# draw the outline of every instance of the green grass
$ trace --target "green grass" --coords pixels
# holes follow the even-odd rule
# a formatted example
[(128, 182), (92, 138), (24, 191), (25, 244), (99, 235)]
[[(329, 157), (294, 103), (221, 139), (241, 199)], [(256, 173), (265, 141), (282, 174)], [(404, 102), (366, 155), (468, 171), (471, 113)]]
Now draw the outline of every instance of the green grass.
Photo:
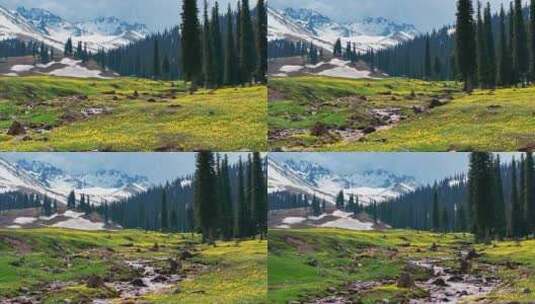
[[(112, 80), (75, 79), (44, 76), (26, 77), (0, 77), (0, 150), (7, 151), (163, 151), (199, 150), (204, 149), (223, 151), (248, 150), (266, 150), (266, 107), (267, 89), (262, 86), (239, 88), (224, 88), (216, 90), (202, 90), (190, 96), (185, 83), (160, 81), (131, 78), (120, 78)], [(7, 131), (14, 119), (32, 128), (26, 138), (7, 136)], [(106, 113), (85, 118), (81, 111), (91, 108), (104, 109)], [(49, 132), (39, 132), (44, 126), (53, 129)], [(79, 100), (77, 96), (87, 96)], [(133, 95), (136, 90), (140, 96)]]
[[(496, 151), (515, 151), (527, 148), (535, 144), (535, 101), (532, 97), (535, 93), (535, 87), (476, 91), (469, 96), (460, 92), (460, 85), (452, 82), (430, 82), (400, 78), (392, 78), (380, 80), (353, 80), (312, 76), (311, 77), (277, 78), (270, 81), (270, 89), (277, 92), (278, 100), (269, 101), (268, 122), (270, 131), (291, 130), (290, 135), (280, 138), (270, 138), (270, 149), (328, 151), (469, 151), (477, 150)], [(310, 129), (318, 123), (323, 123), (331, 129), (347, 128), (352, 129), (359, 129), (373, 124), (373, 118), (369, 113), (369, 109), (386, 108), (390, 107), (399, 108), (407, 118), (395, 127), (374, 133), (359, 141), (344, 141), (339, 138), (323, 138), (310, 135)], [(435, 108), (423, 114), (417, 114), (412, 110), (412, 106), (427, 106), (432, 98), (448, 95), (455, 98), (445, 106)], [(415, 98), (411, 97), (413, 90)]]
[[(202, 245), (198, 236), (189, 234), (166, 234), (133, 230), (127, 230), (115, 232), (87, 232), (50, 228), (45, 229), (13, 230), (0, 230), (0, 298), (19, 296), (21, 289), (27, 288), (31, 291), (38, 291), (51, 282), (64, 282), (70, 284), (52, 292), (44, 292), (43, 303), (50, 304), (63, 303), (66, 298), (75, 304), (98, 298), (116, 298), (116, 292), (108, 288), (88, 288), (84, 282), (90, 275), (97, 275), (112, 281), (130, 281), (138, 276), (123, 262), (129, 260), (150, 260), (157, 265), (165, 262), (168, 257), (176, 257), (182, 248), (197, 247), (199, 254), (191, 261), (195, 263), (207, 265), (201, 272), (191, 276), (185, 281), (177, 283), (182, 293), (174, 294), (176, 288), (157, 294), (147, 294), (140, 299), (154, 303), (265, 303), (267, 279), (266, 263), (267, 245), (266, 241), (218, 242), (216, 247)], [(159, 251), (150, 250), (156, 242), (159, 246)], [(202, 289), (204, 294), (197, 293)], [(186, 261), (184, 267), (189, 267)]]
[[(457, 254), (461, 247), (473, 245), (473, 237), (468, 234), (439, 234), (406, 230), (376, 231), (353, 231), (338, 229), (311, 228), (296, 230), (270, 230), (268, 266), (269, 272), (269, 303), (285, 303), (324, 296), (328, 294), (327, 289), (342, 286), (348, 282), (390, 279), (397, 279), (408, 261), (429, 258), (445, 259), (445, 263), (453, 263), (449, 267), (456, 267)], [(490, 245), (475, 245), (476, 250), (482, 253), (481, 262), (497, 264), (497, 274), (502, 280), (502, 284), (486, 298), (496, 302), (517, 301), (524, 303), (535, 300), (535, 282), (533, 274), (535, 270), (535, 240), (519, 242), (503, 242)], [(355, 298), (356, 303), (375, 303), (380, 300), (387, 299), (393, 303), (402, 302), (407, 299), (425, 297), (426, 291), (419, 289), (403, 289), (391, 284), (386, 284), (374, 288)], [(520, 267), (511, 270), (504, 267), (506, 261), (519, 263)], [(427, 279), (428, 273), (412, 273), (415, 278)], [(434, 242), (438, 245), (437, 251), (433, 251), (429, 249)], [(533, 291), (529, 295), (522, 292), (526, 287)]]

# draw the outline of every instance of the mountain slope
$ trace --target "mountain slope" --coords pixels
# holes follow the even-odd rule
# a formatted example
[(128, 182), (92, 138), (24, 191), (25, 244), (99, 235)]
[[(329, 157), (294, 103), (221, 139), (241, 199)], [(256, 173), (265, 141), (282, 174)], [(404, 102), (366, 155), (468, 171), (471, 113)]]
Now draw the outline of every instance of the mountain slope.
[(288, 8), (281, 10), (268, 8), (268, 40), (274, 40), (279, 39), (300, 40), (311, 42), (320, 47), (330, 52), (338, 38), (341, 38), (344, 48), (348, 41), (356, 46), (357, 51), (364, 52), (370, 49), (381, 49), (395, 45), (399, 43), (413, 38), (420, 33), (413, 25), (407, 24), (399, 24), (384, 18), (369, 18), (356, 22), (341, 23), (334, 21), (318, 12), (306, 9), (296, 9)]
[(268, 161), (269, 172), (268, 185), (269, 193), (284, 191), (300, 193), (317, 196), (331, 204), (335, 204), (336, 197), (340, 190), (343, 190), (347, 199), (351, 194), (358, 196), (360, 204), (367, 205), (374, 201), (380, 202), (397, 197), (402, 194), (414, 191), (419, 185), (413, 177), (396, 175), (385, 170), (378, 170), (352, 173), (347, 175), (338, 175), (319, 165), (311, 162), (303, 161), (279, 161), (272, 157)]
[(22, 160), (17, 162), (10, 162), (4, 159), (0, 158), (0, 192), (4, 192), (18, 191), (42, 195), (46, 195), (51, 198), (55, 199), (64, 204), (69, 193), (73, 190), (79, 195), (82, 194), (89, 196), (92, 203), (98, 205), (104, 202), (111, 202), (123, 199), (140, 192), (146, 191), (151, 185), (146, 177), (140, 176), (130, 176), (122, 172), (115, 170), (102, 170), (87, 174), (71, 175), (52, 165), (43, 162)]
[(59, 50), (63, 50), (63, 46), (69, 37), (72, 37), (75, 46), (80, 41), (87, 44), (89, 50), (95, 52), (101, 49), (109, 50), (117, 48), (146, 37), (150, 33), (145, 25), (137, 23), (130, 24), (113, 17), (105, 18), (99, 18), (87, 21), (74, 23), (66, 20), (46, 10), (33, 8), (27, 9), (23, 7), (19, 7), (16, 11), (9, 10), (0, 6), (0, 40), (11, 39), (9, 38), (30, 39), (43, 42)]

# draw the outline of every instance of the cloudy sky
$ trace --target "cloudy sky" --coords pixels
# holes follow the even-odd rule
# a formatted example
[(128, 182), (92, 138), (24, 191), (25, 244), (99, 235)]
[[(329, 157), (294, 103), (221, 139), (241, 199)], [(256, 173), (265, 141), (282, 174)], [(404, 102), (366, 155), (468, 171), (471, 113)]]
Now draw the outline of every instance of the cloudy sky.
[[(421, 31), (430, 31), (435, 28), (439, 28), (444, 25), (451, 24), (455, 21), (456, 0), (269, 0), (269, 4), (276, 8), (292, 7), (295, 8), (307, 8), (314, 9), (338, 21), (346, 21), (359, 20), (366, 17), (383, 17), (400, 22), (413, 24)], [(509, 0), (488, 0), (493, 8), (498, 9), (500, 4), (504, 3), (508, 5)], [(528, 0), (521, 0), (526, 3)], [(482, 1), (486, 4), (487, 0)]]
[[(109, 17), (113, 16), (132, 23), (137, 22), (146, 24), (152, 30), (159, 30), (175, 26), (180, 23), (179, 21), (181, 5), (181, 0), (78, 0), (0, 0), (0, 5), (10, 9), (14, 9), (19, 6), (23, 6), (29, 8), (40, 8), (48, 10), (70, 21), (78, 21), (90, 19), (97, 17)], [(224, 5), (225, 11), (229, 1), (233, 4), (237, 2), (233, 0), (219, 0), (220, 6)], [(216, 0), (208, 0), (209, 5)], [(199, 0), (199, 4), (203, 3)]]
[[(269, 156), (283, 160), (288, 159), (313, 161), (339, 174), (348, 174), (356, 172), (379, 169), (384, 169), (399, 175), (406, 175), (415, 177), (420, 183), (430, 183), (458, 173), (466, 172), (468, 167), (469, 153), (298, 153), (273, 153)], [(510, 162), (515, 153), (500, 153), (503, 162)]]
[[(0, 153), (0, 157), (7, 160), (14, 161), (21, 159), (41, 161), (49, 163), (69, 173), (78, 174), (88, 173), (97, 171), (101, 169), (114, 169), (122, 171), (132, 175), (139, 175), (148, 177), (150, 181), (157, 184), (164, 183), (186, 175), (193, 174), (195, 167), (195, 153)], [(238, 160), (239, 156), (246, 157), (247, 153), (229, 153), (230, 162), (234, 162)]]

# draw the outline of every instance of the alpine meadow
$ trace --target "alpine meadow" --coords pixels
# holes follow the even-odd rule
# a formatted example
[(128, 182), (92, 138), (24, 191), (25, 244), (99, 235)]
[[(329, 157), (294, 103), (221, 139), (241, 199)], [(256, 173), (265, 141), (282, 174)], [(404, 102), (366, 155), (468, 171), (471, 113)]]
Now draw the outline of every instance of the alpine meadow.
[[(190, 151), (203, 150), (226, 151), (266, 151), (266, 121), (267, 19), (265, 2), (261, 0), (252, 8), (248, 0), (240, 0), (236, 6), (220, 7), (216, 1), (199, 7), (196, 0), (185, 0), (171, 3), (180, 13), (175, 22), (171, 13), (161, 16), (157, 28), (153, 29), (139, 22), (127, 22), (117, 18), (98, 15), (87, 21), (71, 21), (53, 12), (40, 8), (4, 8), (0, 1), (0, 151)], [(170, 1), (161, 1), (160, 6)]]
[[(268, 257), (269, 303), (531, 303), (535, 300), (533, 276), (535, 265), (533, 209), (535, 205), (535, 168), (532, 153), (475, 153), (373, 153), (305, 153), (298, 158), (292, 153), (274, 153), (269, 159), (269, 253)], [(420, 169), (431, 168), (440, 170), (434, 173)]]
[[(218, 154), (210, 152), (172, 154), (128, 153), (121, 156), (131, 161), (131, 165), (118, 165), (113, 153), (81, 154), (92, 167), (79, 173), (84, 164), (75, 164), (76, 155), (69, 153), (54, 156), (49, 153), (0, 154), (1, 189), (5, 189), (0, 196), (0, 303), (265, 303), (267, 295), (267, 228), (266, 223), (267, 207), (265, 159), (258, 153), (240, 153)], [(165, 165), (169, 170), (156, 170), (154, 165)]]
[[(280, 4), (268, 9), (269, 102), (268, 107), (269, 148), (273, 151), (395, 151), (435, 152), (454, 151), (532, 151), (535, 143), (533, 111), (535, 106), (532, 96), (535, 69), (535, 1), (492, 1), (493, 5), (472, 0), (452, 1), (440, 3), (432, 1), (422, 9), (430, 9), (436, 20), (450, 20), (440, 24), (430, 18), (417, 18), (401, 9), (391, 19), (366, 15), (361, 19), (344, 14), (343, 18), (334, 14), (354, 9), (354, 3), (338, 3), (329, 14), (306, 8), (297, 8)], [(363, 10), (369, 14), (393, 13), (378, 5), (366, 4)], [(415, 2), (402, 1), (403, 9), (419, 10)], [(423, 31), (411, 22), (417, 22), (422, 27), (422, 19), (427, 20)], [(323, 1), (315, 1), (316, 6), (327, 3)], [(444, 10), (432, 10), (442, 5)]]

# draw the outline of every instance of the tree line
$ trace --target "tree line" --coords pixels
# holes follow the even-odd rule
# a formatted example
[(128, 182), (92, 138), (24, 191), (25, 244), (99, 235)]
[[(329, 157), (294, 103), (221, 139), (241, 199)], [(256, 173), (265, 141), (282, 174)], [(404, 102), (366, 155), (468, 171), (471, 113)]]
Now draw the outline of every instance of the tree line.
[(400, 44), (391, 48), (376, 51), (374, 55), (371, 51), (360, 57), (392, 76), (403, 76), (431, 80), (460, 80), (464, 82), (466, 91), (471, 91), (476, 87), (487, 89), (493, 89), (497, 87), (523, 86), (535, 80), (535, 1), (531, 0), (528, 7), (522, 7), (522, 0), (515, 0), (509, 3), (509, 7), (501, 6), (498, 14), (492, 14), (490, 3), (483, 4), (478, 1), (476, 9), (472, 0), (457, 0), (456, 27), (446, 27), (428, 34), (419, 36), (412, 40)]
[(0, 212), (8, 210), (13, 210), (33, 208), (40, 208), (41, 213), (45, 216), (49, 216), (57, 212), (59, 204), (55, 199), (50, 198), (46, 195), (30, 194), (18, 191), (12, 192), (0, 193)]
[(377, 205), (377, 214), (380, 219), (395, 228), (405, 228), (443, 232), (473, 232), (478, 240), (485, 241), (492, 239), (511, 238), (521, 238), (535, 233), (535, 169), (533, 157), (531, 153), (522, 154), (520, 158), (515, 159), (509, 164), (503, 164), (499, 156), (491, 153), (478, 152), (470, 154), (469, 169), (467, 174), (461, 174), (443, 180), (432, 185), (421, 187), (415, 191)]
[[(183, 76), (186, 81), (191, 81), (193, 88), (200, 85), (210, 88), (226, 85), (236, 85), (255, 82), (266, 83), (267, 61), (267, 8), (264, 0), (258, 0), (256, 11), (256, 17), (252, 16), (248, 0), (241, 0), (238, 4), (237, 10), (234, 15), (229, 4), (225, 18), (221, 19), (220, 16), (218, 3), (216, 2), (210, 14), (206, 0), (204, 4), (203, 23), (199, 19), (199, 9), (197, 5), (197, 0), (184, 0), (182, 7), (181, 39)], [(222, 24), (226, 25), (226, 33), (221, 32)], [(198, 51), (202, 49), (201, 56)]]

